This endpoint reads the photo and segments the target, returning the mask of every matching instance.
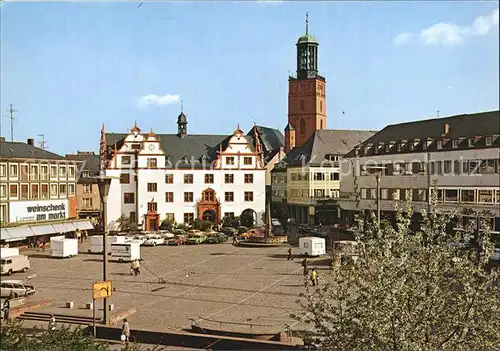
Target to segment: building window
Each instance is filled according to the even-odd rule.
[[[174,175],[172,174],[165,174],[165,183],[168,184],[173,184],[174,179]]]
[[[9,177],[12,179],[17,179],[18,177],[18,165],[16,164],[10,164],[9,167]]]
[[[92,191],[92,185],[90,184],[83,184],[83,193],[88,194],[90,194]]]
[[[16,184],[11,184],[9,187],[9,198],[15,198],[17,199],[19,195],[18,194],[18,185]]]
[[[214,175],[212,174],[205,174],[205,183],[208,184],[213,184],[214,182]]]
[[[332,172],[331,174],[330,172],[330,180],[332,180],[336,181],[340,180],[340,173],[336,172]]]
[[[323,101],[320,101],[320,112],[324,111],[323,110]],[[323,127],[321,122],[321,129]],[[322,120],[321,121],[322,123]]]
[[[130,222],[135,223],[137,222],[137,218],[136,213],[135,211],[130,211],[129,216],[129,218]]]
[[[156,192],[157,190],[157,183],[147,183],[147,191],[150,192]]]
[[[58,175],[57,166],[53,165],[53,167],[51,164],[50,169],[50,178],[53,179],[57,179],[58,177]]]
[[[68,166],[68,178],[73,179],[75,178],[75,167],[73,166]]]
[[[31,165],[30,168],[30,181],[38,181],[38,165]]]
[[[43,199],[48,199],[49,197],[49,188],[48,184],[41,184],[41,189],[40,198]]]
[[[157,158],[148,158],[147,161],[147,168],[157,168]]]
[[[244,165],[252,165],[252,157],[246,156],[244,158]]]
[[[48,166],[46,165],[41,165],[40,168],[40,180],[44,181],[49,179],[48,170]]]
[[[7,164],[0,164],[0,178],[6,178],[7,176]]]
[[[165,195],[165,200],[166,202],[170,202],[170,203],[174,202],[174,193],[172,192],[166,192]]]
[[[388,190],[390,189],[380,189],[381,193],[381,199],[383,200],[387,200],[389,198],[388,195]]]
[[[318,172],[314,173],[314,180],[316,181],[320,181],[324,180],[324,173],[316,173]]]
[[[234,183],[234,175],[232,174],[225,174],[225,182],[226,184],[230,184]]]
[[[157,203],[155,202],[149,202],[147,205],[148,212],[157,212]]]
[[[173,213],[166,213],[166,214],[165,218],[167,222],[174,223],[175,221],[175,214]]]
[[[192,184],[194,183],[193,174],[185,174],[184,177],[184,184]]]
[[[131,156],[122,156],[121,159],[122,165],[130,165],[131,163]]]
[[[475,139],[473,138],[469,138],[468,141],[468,146],[470,147],[474,147]]]
[[[233,212],[225,212],[224,215],[224,217],[229,218],[233,218],[235,217],[235,213]]]
[[[299,100],[299,105],[300,111],[304,111],[305,107],[305,105],[304,100]]]
[[[300,135],[305,135],[306,133],[306,123],[304,119],[300,119],[299,127],[299,131]]]
[[[193,202],[193,197],[194,199],[193,193],[194,192],[184,192],[184,202]]]
[[[253,183],[253,174],[245,174],[244,177],[244,182],[247,183]]]
[[[8,218],[7,217],[7,204],[0,204],[0,223],[2,223],[7,222]]]
[[[246,192],[244,193],[244,197],[245,201],[249,202],[253,201],[253,192],[249,191],[251,192]]]
[[[124,203],[127,204],[131,204],[135,203],[135,198],[134,193],[127,192],[129,193],[124,193]]]
[[[437,149],[440,150],[442,149],[442,145],[443,145],[441,140],[437,141]]]
[[[480,166],[480,173],[483,174],[494,174],[495,172],[495,160],[493,159],[488,159],[486,160],[482,160]]]
[[[234,165],[235,163],[234,157],[226,157],[226,165]]]
[[[131,147],[132,150],[140,150],[141,148],[141,144],[132,144]]]
[[[214,192],[210,190],[207,190],[203,192],[203,200],[206,201],[211,202],[215,201],[215,196]]]
[[[82,198],[82,207],[88,209],[92,209],[93,207],[92,198]]]
[[[122,173],[121,175],[120,173],[120,184],[129,184],[130,182],[130,174],[126,173]]]
[[[463,189],[460,192],[460,196],[461,202],[468,203],[475,203],[475,190],[471,189],[469,190],[468,188],[467,190]]]
[[[68,196],[74,196],[75,194],[75,184],[73,183],[69,183],[68,186]]]
[[[495,197],[496,195],[496,203],[500,203],[500,190],[496,190],[495,193],[496,193]]]
[[[454,139],[456,140],[452,140],[452,148],[454,148],[454,149],[458,148],[458,140]]]
[[[59,197],[58,196],[58,185],[56,184],[50,184],[50,194],[51,198]]]
[[[29,198],[34,199],[39,199],[39,185],[37,184],[31,184],[31,191],[30,193],[31,197]]]
[[[20,180],[23,181],[28,181],[29,179],[29,166],[27,165],[21,165],[21,175]]]
[[[426,189],[413,189],[413,192],[412,197],[413,201],[426,201],[426,197],[427,191]]]
[[[454,189],[445,189],[444,194],[444,201],[447,202],[457,202],[458,200],[458,190]]]
[[[234,193],[232,192],[225,192],[225,201],[228,202],[233,202],[234,200]]]
[[[361,191],[361,198],[363,199],[367,199],[367,190],[366,188],[362,188]]]
[[[67,176],[67,171],[66,166],[60,166],[59,169],[59,177],[62,178],[66,178]]]
[[[491,146],[492,144],[492,137],[489,136],[485,138],[485,142],[486,146]]]
[[[67,185],[65,184],[59,184],[59,197],[66,197],[67,193]]]
[[[89,171],[83,171],[82,173],[82,177],[85,178],[90,178],[91,172]]]
[[[493,203],[493,190],[478,190],[478,202],[481,203]]]
[[[20,197],[21,200],[27,200],[29,197],[29,185],[27,184],[21,184]]]
[[[0,184],[0,198],[7,198],[7,184]]]
[[[191,223],[194,221],[194,213],[184,213],[184,223],[190,224]]]

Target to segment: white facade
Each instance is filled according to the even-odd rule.
[[[148,213],[157,213],[159,222],[168,217],[179,223],[189,222],[196,218],[202,219],[204,211],[215,211],[219,222],[225,215],[240,216],[244,210],[250,209],[257,224],[261,223],[265,207],[265,191],[266,171],[260,151],[253,149],[242,131],[238,128],[229,139],[225,148],[220,147],[216,159],[211,162],[207,160],[203,167],[193,166],[189,163],[190,155],[184,160],[171,163],[168,158],[169,150],[162,150],[158,137],[153,133],[141,134],[139,129],[135,127],[123,142],[121,148],[115,151],[114,155],[105,172],[106,176],[113,176],[107,201],[107,219],[110,231],[116,228],[116,220],[122,215],[134,218],[146,229],[145,218]]]

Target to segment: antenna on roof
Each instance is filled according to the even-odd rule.
[[[7,119],[8,117],[11,121],[10,120],[11,134],[11,141],[14,142],[14,119],[15,121],[14,113],[19,111],[15,109],[13,109],[12,104],[10,104],[10,108],[6,110],[10,113],[10,116],[6,116]]]
[[[44,138],[44,134],[38,134],[36,135],[41,137],[40,146],[40,148],[44,150],[47,149],[46,144],[46,142]]]
[[[437,117],[439,117],[440,113],[439,109],[438,111],[437,109]]]

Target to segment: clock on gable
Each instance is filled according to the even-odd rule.
[[[154,151],[155,149],[155,145],[154,144],[150,144],[148,147],[148,148],[150,151]]]

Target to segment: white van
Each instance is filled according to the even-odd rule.
[[[78,253],[78,239],[68,238],[56,240],[51,240],[51,257],[58,257],[63,258],[76,256]]]
[[[300,237],[299,240],[299,249],[301,254],[306,254],[309,256],[320,256],[326,254],[326,243],[324,238],[314,237]]]
[[[32,284],[24,282],[20,280],[2,280],[0,283],[0,294],[2,298],[10,298],[11,295],[15,298],[33,295],[36,291],[35,287]]]
[[[133,242],[121,243],[115,243],[111,244],[111,256],[110,261],[121,262],[130,262],[136,260],[141,260],[140,253],[140,242],[134,241]]]
[[[10,275],[15,272],[25,272],[31,268],[30,263],[28,256],[22,255],[16,255],[18,256],[13,256],[0,259],[0,274],[5,274]]]

